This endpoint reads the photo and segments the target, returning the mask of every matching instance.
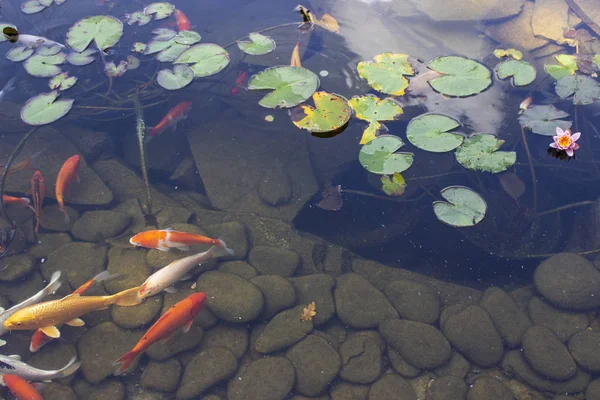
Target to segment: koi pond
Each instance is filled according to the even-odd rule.
[[[600,3],[596,0],[400,0],[290,1],[0,0],[0,168],[0,395],[7,399],[264,400],[483,400],[600,399],[600,153]]]

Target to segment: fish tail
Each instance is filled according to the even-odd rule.
[[[42,330],[38,329],[37,329],[32,336],[29,348],[30,352],[34,353],[38,351],[44,346],[52,340],[52,338],[46,335]]]
[[[61,273],[60,271],[55,271],[52,275],[50,280],[48,284],[45,288],[44,290],[46,294],[50,294],[55,292],[59,289],[62,284],[59,280]]]
[[[81,361],[76,361],[77,357],[73,357],[66,366],[59,370],[59,374],[58,374],[57,378],[63,378],[68,376],[72,374],[78,370],[81,365]]]
[[[13,90],[15,87],[16,76],[13,76],[5,85],[2,89],[2,92],[5,94]]]
[[[132,350],[125,354],[113,363],[113,367],[116,367],[114,374],[116,376],[120,375],[127,371],[131,365],[138,355],[137,351]]]
[[[230,248],[228,248],[224,240],[220,238],[216,240],[218,241],[217,242],[216,246],[221,249],[225,251],[228,254],[218,254],[221,255],[234,255],[234,250]]]
[[[67,211],[66,211],[64,207],[61,207],[60,210],[63,214],[64,212],[64,221],[66,225],[69,225],[70,221],[70,218]]]
[[[136,287],[129,289],[125,290],[111,296],[110,295],[109,304],[113,304],[121,306],[134,306],[140,304],[143,300],[139,297],[138,293],[141,287]]]

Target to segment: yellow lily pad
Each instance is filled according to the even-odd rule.
[[[352,114],[352,109],[349,105],[346,99],[338,95],[329,93],[324,91],[313,93],[314,108],[308,105],[302,105],[295,109],[291,114],[292,122],[299,128],[308,130],[310,132],[321,133],[330,132],[340,128],[348,122]]]
[[[365,130],[361,139],[360,144],[365,144],[374,139],[378,130],[382,128],[382,124],[378,121],[392,121],[403,114],[403,110],[397,102],[391,98],[381,99],[373,95],[366,95],[362,96],[355,96],[349,100],[350,106],[354,109],[356,117],[369,122],[369,126]]]
[[[511,48],[505,50],[503,49],[495,49],[493,53],[497,58],[501,58],[508,57],[512,58],[515,60],[521,60],[523,56],[522,52],[518,50]]]

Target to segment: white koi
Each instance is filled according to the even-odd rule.
[[[82,362],[77,362],[75,356],[70,360],[65,367],[57,370],[44,370],[33,367],[21,361],[19,355],[9,355],[11,356],[0,355],[0,380],[0,384],[4,385],[4,382],[2,378],[4,374],[14,374],[28,381],[33,381],[38,382],[42,381],[46,382],[55,379],[63,378],[72,374],[78,370]]]

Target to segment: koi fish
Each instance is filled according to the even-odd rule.
[[[301,62],[300,55],[299,51],[300,41],[298,41],[293,50],[290,62],[290,66],[297,67],[301,67]]]
[[[36,235],[39,231],[39,228],[41,216],[41,211],[45,195],[45,186],[44,179],[40,171],[36,170],[33,175],[31,181],[31,185],[29,193],[33,199],[33,207],[35,214],[36,220],[35,231]]]
[[[7,93],[8,93],[14,89],[14,84],[16,80],[16,76],[14,76],[8,81],[0,91],[0,102],[3,101],[3,100]]]
[[[187,118],[187,116],[192,106],[192,102],[186,101],[178,104],[169,111],[157,125],[149,130],[148,133],[149,136],[156,136],[162,134],[166,129],[171,128],[175,130],[179,122]]]
[[[67,190],[69,185],[74,179],[78,182],[80,182],[80,178],[77,174],[77,170],[80,162],[80,155],[75,155],[70,157],[65,161],[58,174],[56,184],[56,197],[60,210],[65,214],[65,224],[68,224],[70,219],[64,207],[64,195]]]
[[[28,381],[50,381],[54,379],[60,379],[69,376],[78,370],[82,362],[76,362],[76,357],[74,357],[62,368],[58,370],[42,370],[31,366],[21,361],[19,355],[9,355],[11,356],[0,355],[0,383],[5,384],[3,379],[6,374],[16,375]]]
[[[11,165],[7,175],[10,175],[22,170],[31,168],[38,169],[37,162],[38,157],[44,152],[42,151],[35,153],[27,159],[22,161],[18,163],[14,163]],[[0,165],[0,176],[4,171],[6,165]]]
[[[35,209],[30,205],[30,199],[26,197],[16,197],[5,195],[3,195],[2,198],[5,205],[15,204],[19,204],[28,207],[34,211],[35,213]]]
[[[231,95],[233,96],[237,95],[240,91],[240,86],[245,86],[246,81],[248,73],[245,69],[238,76],[235,81],[235,86],[232,87],[231,91]]]
[[[218,251],[223,249],[213,245],[209,250],[193,255],[176,260],[159,270],[146,279],[146,281],[142,284],[138,294],[141,299],[157,294],[164,290],[167,292],[174,293],[178,291],[172,285],[181,280],[185,280],[189,272],[196,266],[214,257],[219,257]]]
[[[66,46],[62,44],[44,37],[26,34],[20,34],[20,32],[17,36],[16,43],[18,45],[24,46],[30,48],[35,49],[43,45],[50,46],[58,45],[62,49],[66,48]],[[14,42],[11,40],[12,44]]]
[[[133,306],[142,303],[137,294],[141,287],[136,287],[108,296],[82,296],[78,294],[71,294],[61,299],[43,302],[22,309],[16,312],[4,321],[3,327],[8,330],[33,330],[40,329],[48,336],[55,338],[60,337],[60,332],[56,325],[65,323],[71,326],[83,326],[85,322],[78,317],[93,311],[105,309],[112,305],[129,306]]]
[[[181,11],[178,9],[174,9],[174,13],[176,17],[177,26],[179,31],[187,31],[191,30],[191,24],[189,20],[185,14]]]
[[[228,253],[233,254],[232,250],[228,249],[224,241],[220,239],[215,239],[191,233],[176,231],[169,228],[161,230],[150,230],[138,233],[129,240],[131,245],[155,249],[162,251],[168,251],[172,248],[177,248],[184,251],[189,251],[189,246],[201,244],[214,245],[225,249]]]
[[[188,332],[196,315],[201,311],[206,300],[206,295],[203,291],[191,295],[174,305],[159,318],[133,348],[133,349],[114,362],[113,366],[116,367],[114,374],[116,376],[123,374],[137,357],[144,352],[154,343],[158,341],[166,342],[182,326],[184,332]]]
[[[6,385],[9,390],[17,400],[43,400],[43,398],[34,385],[28,382],[24,379],[17,375],[11,374],[5,374],[3,377],[4,384]]]

